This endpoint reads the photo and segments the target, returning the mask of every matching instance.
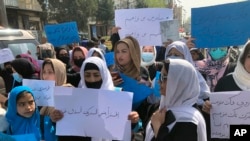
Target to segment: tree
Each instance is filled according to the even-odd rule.
[[[137,2],[135,7],[138,8],[147,8],[148,6],[145,1],[146,0],[139,0],[135,1]]]
[[[112,21],[114,18],[114,4],[113,0],[99,0],[98,3],[98,10],[96,12],[96,21],[103,23],[107,25],[110,22],[108,21]]]
[[[154,8],[152,7],[162,8],[166,8],[166,1],[164,0],[145,0],[145,2],[148,6],[149,7]]]
[[[88,19],[90,17],[95,17],[96,12],[98,7],[97,2],[98,4],[98,0],[60,0],[62,2],[58,2],[60,1],[58,0],[49,0],[48,10],[46,7],[46,3],[43,2],[47,0],[38,0],[44,12],[43,13],[42,17],[45,22],[51,20],[55,20],[59,23],[63,22],[76,21],[78,26],[78,29],[84,31],[88,30],[87,29]]]

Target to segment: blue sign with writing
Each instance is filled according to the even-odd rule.
[[[250,14],[249,9],[250,5],[250,1],[246,1],[244,2],[240,2],[215,6],[199,8],[192,8],[191,13],[191,25],[192,29],[191,34],[195,39],[196,47],[201,48],[210,48],[223,47],[235,45],[241,45],[245,44],[250,36],[250,32],[249,28],[250,22]]]
[[[143,101],[144,100],[151,94],[153,94],[153,90],[149,87],[144,84],[141,84],[136,80],[125,75],[121,73],[120,75],[123,80],[123,81],[124,82],[117,87],[121,87],[123,91],[133,92],[134,93],[133,98],[133,103],[132,107],[134,111]]]
[[[46,35],[49,43],[51,43],[55,46],[68,45],[66,44],[77,43],[81,40],[80,39],[78,34],[78,30],[76,22],[66,22],[68,23],[64,23],[52,25],[46,25],[45,28]]]

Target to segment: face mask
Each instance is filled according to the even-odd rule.
[[[154,56],[155,55],[151,52],[143,52],[142,55],[142,60],[145,62],[149,62],[153,60]]]
[[[172,59],[184,59],[182,57],[178,56],[167,56],[167,58]]]
[[[20,84],[22,82],[22,78],[20,77],[18,73],[13,73],[12,75],[15,81],[19,82]]]
[[[85,59],[74,59],[74,64],[80,68],[81,67],[83,62]]]
[[[219,60],[227,55],[227,49],[219,48],[215,49],[211,49],[209,52],[209,53],[211,56],[213,60]]]
[[[58,59],[62,61],[64,64],[68,64],[69,62],[69,57],[68,56],[64,56],[62,57],[58,57]]]
[[[85,80],[86,87],[88,88],[92,88],[97,89],[101,88],[102,82],[102,80],[94,82],[86,82]]]

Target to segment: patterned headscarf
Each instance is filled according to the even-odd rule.
[[[207,59],[205,59],[198,61],[195,62],[195,66],[202,74],[206,74],[207,78],[206,77],[206,81],[209,86],[211,91],[214,91],[215,85],[216,87],[217,82],[224,74],[229,63],[230,58],[229,57],[231,50],[230,48],[228,51],[228,54],[224,57],[218,60],[213,60],[208,52],[207,53]]]

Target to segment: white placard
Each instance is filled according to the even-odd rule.
[[[57,122],[56,127],[56,134],[59,135],[87,136],[91,137],[108,139],[119,140],[123,140],[127,135],[127,133],[131,133],[131,128],[126,128],[132,123],[128,120],[128,116],[131,111],[132,107],[132,100],[133,94],[129,92],[112,91],[108,90],[91,89],[73,88],[72,95],[64,94],[59,95],[55,95],[55,108],[61,110],[64,114],[64,118]],[[55,93],[62,92],[61,87],[55,87]]]
[[[249,110],[250,106],[250,92],[244,91],[232,91],[228,92],[221,92],[211,93],[210,98],[212,106],[210,113],[211,123],[211,137],[214,138],[229,138],[230,136],[230,125],[250,124],[250,114]]]
[[[5,49],[1,49],[0,52],[0,64],[4,64],[3,63],[11,61],[15,59],[15,58],[12,52],[9,48],[3,48]]]
[[[38,105],[36,106],[54,106],[54,93],[55,81],[47,80],[39,80],[27,79],[23,79],[23,82],[22,82],[24,86],[27,86],[31,88],[34,94],[36,104]]]
[[[141,46],[146,45],[162,45],[161,36],[160,26],[160,22],[163,21],[172,20],[173,18],[173,11],[172,9],[164,8],[143,8],[139,9],[126,9],[116,10],[115,13],[115,20],[116,26],[122,27],[120,31],[119,29],[119,34],[122,39],[126,36],[130,35],[136,38]]]

